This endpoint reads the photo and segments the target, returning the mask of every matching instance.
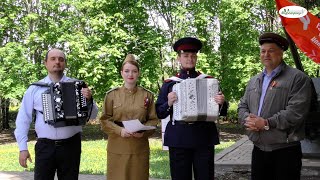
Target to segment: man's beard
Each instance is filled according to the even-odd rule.
[[[54,70],[53,73],[58,75],[62,75],[61,76],[64,74],[64,70]]]

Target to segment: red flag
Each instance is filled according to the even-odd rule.
[[[280,15],[281,19],[281,21],[287,32],[295,43],[299,48],[301,50],[310,58],[315,62],[320,64],[320,19],[308,12],[305,16],[298,18],[287,18]],[[276,3],[278,11],[278,13],[281,8],[288,6],[297,6],[296,4],[291,2],[287,0],[276,0]]]

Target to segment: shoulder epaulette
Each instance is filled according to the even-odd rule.
[[[150,90],[145,88],[146,87],[138,86],[141,88],[147,91],[147,92],[151,92],[149,93],[153,94],[155,93]]]
[[[180,77],[180,73],[177,73],[177,74],[171,77],[164,80],[165,84],[166,83],[173,81],[181,81]]]
[[[112,91],[119,89],[119,87],[115,87],[106,92],[106,94],[110,93]]]

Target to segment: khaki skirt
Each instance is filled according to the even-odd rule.
[[[116,154],[108,152],[107,153],[107,180],[149,180],[149,152],[142,153],[138,154]]]

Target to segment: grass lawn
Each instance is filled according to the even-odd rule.
[[[106,161],[107,155],[106,151],[107,141],[103,139],[105,136],[101,130],[99,124],[89,124],[84,127],[82,137],[82,149],[80,169],[80,174],[105,174],[106,170]],[[150,144],[151,153],[150,160],[150,177],[155,178],[166,179],[170,178],[169,166],[169,162],[168,151],[162,150],[161,133],[157,132],[154,137],[149,140]],[[0,164],[0,171],[33,171],[34,164],[28,162],[28,168],[26,169],[22,168],[19,164],[18,159],[19,152],[17,144],[15,142],[13,135],[13,128],[5,134],[1,135],[8,135],[2,137],[7,137],[8,139],[0,143]],[[34,152],[35,138],[33,133],[34,129],[29,133],[30,142],[28,144],[29,150],[31,154],[32,160],[34,160]],[[225,140],[228,142],[223,142],[215,147],[215,153],[218,153],[236,142],[233,140]]]
[[[106,145],[107,141],[103,140],[89,140],[91,141],[84,140],[82,143],[82,150],[80,170],[80,174],[105,174],[106,168]],[[161,139],[150,139],[151,156],[150,159],[150,177],[156,178],[169,179],[169,163],[168,152],[162,150],[162,146]],[[20,167],[18,160],[18,148],[16,143],[10,143],[8,144],[0,145],[0,162],[0,171],[24,171],[24,168]],[[230,146],[235,142],[222,142],[220,145],[216,146],[216,153],[217,153]],[[34,140],[29,143],[30,150],[29,148],[33,161],[34,159]],[[33,171],[34,164],[28,162],[29,168],[28,166],[27,171]]]

